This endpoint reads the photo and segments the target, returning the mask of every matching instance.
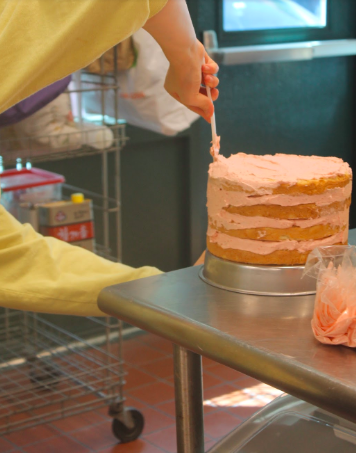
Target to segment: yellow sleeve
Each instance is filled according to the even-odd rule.
[[[0,113],[39,90],[57,81],[88,65],[108,50],[141,28],[147,20],[162,9],[168,0],[0,0]]]
[[[169,0],[149,0],[150,8],[149,18],[150,18],[157,14],[163,7],[167,2]]]
[[[22,225],[15,219],[0,205],[0,306],[14,309],[46,313],[86,316],[105,316],[97,307],[97,298],[100,291],[107,286],[154,275],[162,273],[157,269],[152,267],[144,267],[135,269],[125,265],[111,262],[83,249],[68,244],[53,238],[44,237],[34,231],[30,225]]]

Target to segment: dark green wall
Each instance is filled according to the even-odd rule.
[[[190,224],[189,168],[190,141],[189,134],[183,134],[179,137],[169,138],[129,126],[126,131],[130,139],[121,154],[122,190],[123,254],[123,262],[133,266],[152,265],[166,271],[189,266],[190,262],[189,258],[190,242],[189,234]],[[65,175],[67,183],[89,190],[101,193],[101,155],[85,157],[41,164],[42,167]],[[114,155],[109,155],[109,186],[111,197],[114,193]],[[100,237],[102,231],[101,224],[97,222],[96,229]],[[111,232],[115,236],[113,221]]]

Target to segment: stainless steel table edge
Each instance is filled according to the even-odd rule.
[[[134,303],[124,290],[116,287],[108,287],[100,293],[98,299],[98,305],[101,310],[109,315],[117,317],[148,332],[155,334],[170,341],[175,345],[196,354],[205,356],[217,362],[255,378],[296,397],[351,421],[356,422],[356,398],[353,394],[352,387],[337,383],[325,374],[312,370],[307,366],[284,357],[283,365],[277,354],[263,353],[253,346],[245,345],[237,339],[233,344],[222,335],[217,342],[212,335],[215,329],[197,323],[190,319],[155,306],[154,309],[148,306],[146,301],[135,299]],[[330,392],[337,397],[338,403],[337,408],[331,403]],[[148,277],[146,281],[150,279],[165,278],[165,274],[153,277]],[[307,383],[304,377],[308,376]],[[236,360],[230,359],[236,356]],[[194,348],[190,346],[196,344]]]

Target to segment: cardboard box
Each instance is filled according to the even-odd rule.
[[[42,235],[54,237],[56,238],[70,243],[94,238],[94,228],[93,221],[85,222],[67,225],[55,226],[50,227],[46,226],[40,226],[39,228]]]
[[[60,201],[43,204],[38,207],[39,227],[39,232],[44,235],[54,237],[58,239],[86,249],[91,251],[95,251],[94,229],[92,202],[91,200],[85,200],[79,203],[74,203],[70,201]]]
[[[39,225],[49,227],[60,225],[66,225],[93,220],[92,200],[86,200],[81,203],[75,203],[63,201],[54,202],[43,204],[39,207]]]

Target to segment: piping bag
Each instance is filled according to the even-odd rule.
[[[317,291],[315,301],[313,319],[311,324],[315,338],[322,343],[330,345],[341,345],[356,348],[356,247],[352,246],[327,246],[317,248],[309,254],[303,275],[308,275],[313,278],[317,279]]]
[[[217,136],[216,129],[215,110],[211,118],[212,139],[212,145],[210,149],[210,153],[213,158],[214,163],[216,161],[219,154],[220,146],[220,138],[221,137]],[[209,99],[213,102],[211,95],[211,91],[210,87],[206,86],[207,96],[208,94]]]

